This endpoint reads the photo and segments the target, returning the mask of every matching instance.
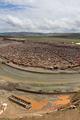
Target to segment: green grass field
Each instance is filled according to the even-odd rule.
[[[65,38],[67,37],[63,38],[65,37],[60,38],[62,37],[58,38],[60,37],[47,36],[28,36],[26,37],[22,36],[13,37],[16,38],[14,39],[21,40],[27,40],[36,41],[45,42],[49,42],[53,43],[51,42],[61,43],[59,42],[64,43],[71,44],[73,43],[71,42],[76,43],[80,42],[80,39],[78,38]],[[13,38],[12,36],[11,38]]]

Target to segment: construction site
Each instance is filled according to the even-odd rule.
[[[70,117],[70,113],[73,114],[73,113],[77,114],[79,113],[80,101],[80,46],[72,42],[68,43],[62,42],[49,41],[51,42],[45,41],[27,40],[8,37],[0,37],[0,119],[11,120],[25,120],[29,119],[32,120],[36,120],[37,118],[41,120],[51,120],[54,116],[54,120],[58,120],[57,115],[57,113],[60,119],[60,120],[64,120],[63,118],[64,114],[67,116],[67,113]],[[68,118],[66,117],[65,120],[68,120]],[[74,116],[74,120],[76,120]]]

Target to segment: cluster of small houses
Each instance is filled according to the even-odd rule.
[[[1,56],[7,59],[9,63],[10,62],[11,62],[15,64],[20,65],[32,67],[38,67],[56,70],[57,69],[64,69],[69,68],[73,66],[77,66],[80,65],[80,47],[68,45],[59,45],[47,43],[30,42],[29,41],[22,43],[18,44],[14,44],[8,45],[4,47],[0,48],[0,56]]]

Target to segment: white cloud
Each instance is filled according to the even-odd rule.
[[[31,8],[35,8],[35,0],[0,0],[0,5],[1,3],[0,7],[2,8],[1,6],[3,4],[3,9],[5,5],[5,7],[8,6],[7,8],[7,10],[9,6],[10,8],[11,10],[11,7],[10,7],[11,5],[13,9],[13,7],[17,9],[18,9],[22,8],[20,9]]]
[[[76,0],[0,0],[3,2],[18,5],[22,5],[29,6],[27,5],[36,6],[31,9],[27,8],[19,10],[14,10],[10,11],[9,9],[5,11],[4,9],[0,11],[0,24],[2,24],[2,17],[5,24],[4,29],[5,31],[6,29],[6,25],[9,30],[13,29],[26,31],[33,31],[39,32],[37,31],[46,32],[71,32],[76,31],[74,32],[80,31],[80,0],[74,1]],[[0,32],[1,30],[3,28],[0,28]]]
[[[15,17],[17,16],[8,15],[6,16],[4,16],[1,18],[3,22],[4,20],[5,24],[6,22],[8,26],[8,24],[14,28],[19,29],[21,30],[19,31],[24,30],[36,30],[36,26],[32,21],[31,19],[26,19],[26,20],[21,18]]]
[[[30,4],[34,2],[36,0],[1,0],[1,2],[9,3],[14,4],[19,4],[17,5],[22,4],[20,5],[25,4]]]
[[[24,23],[25,22],[23,22],[18,18],[14,16],[9,15],[7,16],[5,21],[9,24],[13,25],[14,26],[23,27]]]

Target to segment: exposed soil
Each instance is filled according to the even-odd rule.
[[[62,70],[70,68],[77,67],[80,65],[80,48],[79,46],[71,45],[67,44],[69,45],[58,43],[49,43],[48,40],[45,44],[45,42],[38,42],[36,41],[34,42],[26,40],[28,41],[22,41],[16,40],[13,38],[14,39],[9,39],[6,37],[1,37],[0,40],[0,56],[1,56],[7,60],[9,62],[11,62],[15,64],[20,65],[27,67],[27,66],[32,67],[37,67],[44,68],[48,69],[55,70],[61,69]]]
[[[27,41],[23,42],[20,42],[17,44],[12,43],[8,45],[6,45],[2,47],[0,47],[0,56],[4,58],[9,62],[11,62],[15,64],[27,67],[27,66],[30,67],[37,67],[49,69],[53,70],[57,70],[61,69],[59,70],[69,69],[71,68],[72,70],[75,66],[76,67],[80,66],[80,48],[79,46],[71,45],[58,44],[50,43],[38,42]]]
[[[32,120],[80,120],[80,112],[77,110],[70,110],[66,111],[60,112],[48,114],[43,116],[44,117],[28,117],[30,118],[26,117],[19,119],[15,119],[18,120],[29,120],[27,119]]]
[[[15,88],[17,86],[19,86],[18,83],[15,83],[3,81],[1,82],[0,83],[0,102],[5,103],[8,105],[7,108],[7,109],[1,116],[0,114],[0,118],[11,118],[9,119],[18,118],[22,118],[20,117],[24,118],[24,116],[27,117],[27,116],[29,117],[33,117],[33,116],[37,117],[44,116],[44,114],[48,114],[49,113],[57,111],[55,110],[62,108],[60,107],[64,107],[68,104],[70,104],[70,102],[71,96],[69,95],[38,95],[27,93],[16,91]],[[24,108],[13,102],[9,101],[8,97],[11,95],[16,95],[20,98],[31,103],[31,108],[28,110]]]
[[[11,120],[15,119],[16,120],[59,120],[80,120],[80,113],[78,109],[70,110],[58,111],[56,110],[61,110],[59,109],[64,108],[72,102],[71,100],[72,96],[68,95],[56,95],[56,100],[54,95],[49,96],[49,95],[37,95],[30,93],[26,92],[26,93],[19,91],[16,90],[16,87],[19,87],[20,83],[11,82],[3,80],[1,81],[0,82],[0,102],[7,103],[8,105],[7,109],[0,117],[1,120],[7,120],[7,118]],[[17,65],[27,67],[36,67],[48,69],[53,70],[60,70],[71,69],[71,70],[75,68],[75,70],[80,69],[80,47],[75,45],[69,45],[52,43],[44,42],[35,42],[29,41],[19,42],[13,39],[14,40],[11,40],[0,38],[0,57],[4,59],[5,58],[10,64],[10,62]],[[10,101],[9,101],[8,97],[13,94],[18,96],[21,98],[30,102],[32,106],[31,109],[27,110],[16,104]],[[25,86],[28,86],[23,84],[23,88]],[[77,100],[76,96],[74,96],[75,98]],[[78,95],[78,99],[80,99],[79,97]]]

